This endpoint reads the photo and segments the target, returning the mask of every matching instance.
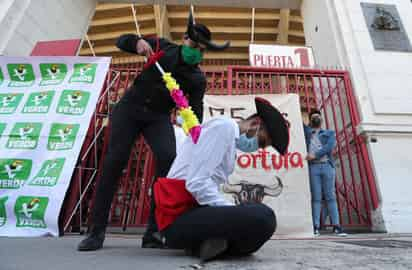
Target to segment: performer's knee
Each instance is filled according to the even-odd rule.
[[[276,216],[273,210],[267,206],[262,204],[264,207],[262,210],[263,214],[262,212],[263,218],[262,216],[263,222],[262,231],[264,235],[268,238],[270,238],[276,230],[277,224],[276,220]]]
[[[272,236],[276,229],[276,217],[274,211],[269,207],[263,204],[256,204],[253,208],[253,214],[254,212],[252,219],[257,232],[265,238],[268,239]]]

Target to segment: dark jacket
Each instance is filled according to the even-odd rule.
[[[143,38],[150,44],[155,52],[158,41],[160,49],[164,51],[165,55],[158,61],[166,73],[169,71],[176,80],[184,94],[188,96],[189,104],[201,123],[203,115],[203,99],[206,89],[206,77],[197,65],[188,65],[183,62],[181,54],[181,46],[170,42],[162,38]],[[136,91],[136,97],[141,101],[143,106],[147,107],[151,111],[168,114],[175,106],[175,104],[170,96],[169,92],[163,81],[160,73],[155,65],[152,66],[142,71],[135,79],[132,91]],[[139,37],[133,34],[127,34],[119,37],[116,46],[120,49],[124,51],[136,54],[136,45]]]
[[[336,145],[336,136],[334,131],[330,130],[321,129],[319,132],[319,138],[321,145],[322,143],[322,148],[314,154],[315,154],[316,159],[320,159],[322,156],[327,155],[329,161],[334,168],[334,159],[332,155],[333,150]],[[310,142],[311,144],[312,133],[313,129],[311,127],[304,125],[304,130],[307,149],[309,152]]]

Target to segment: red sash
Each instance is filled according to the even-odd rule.
[[[155,216],[156,220],[159,230],[162,231],[171,224],[181,215],[192,208],[198,206],[196,201],[191,194],[186,190],[185,185],[185,181],[178,179],[163,178],[159,178],[154,185],[155,205],[156,203]]]

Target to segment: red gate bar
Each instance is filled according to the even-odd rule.
[[[360,121],[358,109],[354,96],[348,71],[335,70],[267,68],[258,68],[246,66],[228,66],[227,69],[213,69],[209,68],[204,71],[207,78],[207,94],[220,95],[269,94],[295,93],[300,96],[302,114],[306,114],[312,109],[317,108],[323,111],[326,128],[330,128],[336,131],[337,146],[334,154],[337,160],[337,179],[336,184],[337,198],[341,221],[343,226],[370,228],[371,224],[370,211],[377,208],[379,202],[371,165],[365,143],[360,135],[356,134],[356,128]],[[131,227],[142,226],[146,223],[150,206],[149,194],[154,175],[154,162],[152,153],[140,136],[131,152],[130,158],[121,178],[110,213],[109,225],[126,229]],[[102,122],[107,121],[107,116],[115,102],[122,96],[141,69],[141,64],[127,65],[112,65],[110,74],[119,73],[119,78],[114,84],[107,96],[103,97],[98,105],[97,123],[90,126],[88,136],[82,150],[82,154],[96,138],[93,138],[95,125],[103,126]],[[78,199],[79,189],[85,191],[87,182],[93,175],[93,171],[85,169],[97,163],[97,169],[101,168],[106,149],[110,125],[99,136],[100,143],[93,146],[98,155],[87,154],[85,159],[80,160],[72,180],[72,185],[68,193],[71,198],[64,206],[68,209],[73,209],[73,197]],[[83,199],[81,208],[82,214],[78,211],[72,221],[69,230],[74,230],[89,223],[90,211],[93,205],[94,190],[98,177],[94,176],[93,182]],[[77,188],[78,183],[82,184]]]

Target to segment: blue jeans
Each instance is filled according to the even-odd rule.
[[[322,193],[327,205],[328,211],[331,221],[333,225],[339,225],[339,217],[336,198],[335,185],[335,180],[336,172],[334,167],[328,162],[324,163],[314,164],[309,165],[310,178],[310,182],[312,202],[312,215],[313,223],[314,227],[319,228],[320,226],[320,218],[322,203]]]

